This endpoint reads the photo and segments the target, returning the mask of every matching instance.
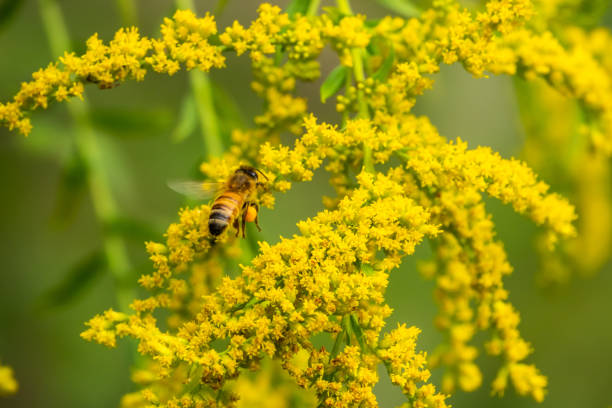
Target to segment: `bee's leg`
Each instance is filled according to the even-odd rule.
[[[242,234],[242,238],[245,238],[246,224],[247,210],[250,205],[250,203],[245,203],[245,209],[242,213],[241,218]]]
[[[233,223],[233,226],[236,230],[236,235],[234,236],[238,237],[239,235],[240,230],[240,226],[238,217],[236,217]]]
[[[256,215],[254,221],[255,224],[259,232],[261,229],[258,223],[259,206],[256,204],[252,204],[256,211]]]

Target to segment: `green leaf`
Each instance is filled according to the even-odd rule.
[[[347,339],[350,337],[348,333],[347,317],[345,314],[340,322],[341,327],[342,329],[336,336],[333,347],[330,354],[330,360],[336,357],[340,351],[343,342],[346,344]]]
[[[22,0],[2,0],[0,3],[0,29],[5,27],[23,4],[25,2]]]
[[[381,19],[369,19],[364,22],[364,26],[368,28],[374,28],[380,24]]]
[[[376,80],[382,82],[386,80],[393,67],[395,60],[395,55],[393,47],[391,47],[388,54],[380,68],[371,76]]]
[[[367,264],[361,264],[360,269],[362,273],[367,276],[372,276],[374,273],[374,269],[371,265]]]
[[[171,134],[171,140],[176,143],[182,142],[195,132],[197,124],[197,110],[194,97],[192,92],[187,92],[183,99],[179,113],[178,120]]]
[[[75,148],[68,161],[64,167],[61,176],[57,198],[53,212],[52,221],[59,226],[64,226],[72,221],[86,193],[87,189],[88,169],[87,164],[81,154]]]
[[[75,300],[78,296],[83,294],[87,287],[92,284],[95,279],[102,274],[106,265],[106,258],[101,250],[97,250],[85,257],[71,268],[57,285],[49,290],[39,299],[39,308],[56,307],[65,305]]]
[[[323,7],[322,9],[330,18],[333,23],[336,24],[346,15],[337,7],[329,6],[327,7]]]
[[[163,109],[151,109],[100,108],[96,109],[92,109],[90,115],[91,121],[94,127],[111,135],[120,136],[134,136],[139,137],[157,135],[167,132],[172,125],[174,119],[169,110]]]
[[[409,0],[376,0],[379,4],[388,9],[404,17],[417,17],[421,14],[421,10]]]
[[[161,232],[144,221],[126,217],[117,217],[104,223],[103,228],[105,234],[120,236],[127,239],[132,239],[135,241],[142,242],[154,239],[160,236]]]
[[[219,120],[214,105],[214,98],[212,88],[212,82],[209,75],[199,70],[191,70],[189,74],[190,83],[196,106],[198,118],[198,123],[200,127],[204,150],[207,158],[220,156],[225,150],[219,128]]]
[[[333,69],[325,80],[322,84],[320,88],[320,92],[321,100],[324,103],[331,96],[338,92],[345,82],[348,70],[348,68],[340,65]]]
[[[366,343],[363,331],[357,319],[354,314],[350,314],[350,320],[351,328],[360,347],[362,351],[366,351],[367,349],[367,343]]]
[[[286,12],[290,15],[288,16],[293,16],[298,13],[302,15],[305,15],[307,11],[308,7],[310,3],[310,0],[292,0],[287,7]]]

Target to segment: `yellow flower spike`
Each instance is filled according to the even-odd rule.
[[[425,235],[436,231],[427,225],[427,214],[409,199],[398,200],[395,194],[401,194],[402,188],[385,176],[360,175],[363,185],[353,196],[344,199],[336,212],[324,212],[301,226],[304,236],[282,241],[274,246],[263,245],[259,256],[253,260],[253,266],[244,269],[241,279],[225,279],[214,296],[208,296],[199,314],[197,331],[181,331],[180,339],[162,333],[155,326],[155,321],[151,317],[132,318],[129,323],[117,326],[117,334],[134,336],[140,340],[139,349],[166,367],[178,360],[189,362],[197,361],[203,368],[203,382],[213,388],[234,376],[235,367],[243,366],[263,353],[272,354],[290,344],[302,344],[295,335],[305,339],[313,333],[338,329],[330,318],[328,310],[341,311],[372,302],[376,304],[384,301],[381,294],[389,281],[383,275],[363,276],[351,266],[358,260],[352,252],[367,260],[372,239],[378,239],[377,246],[392,253],[411,253],[414,247]],[[377,377],[369,368],[373,362],[356,359],[356,350],[347,349],[332,362],[335,367],[345,373],[340,377],[349,382],[331,393],[329,389],[314,391],[329,398],[342,400],[350,395],[352,400],[372,405],[374,399],[371,389]],[[358,237],[340,223],[356,211],[368,211],[371,207],[374,213],[389,214],[381,218],[374,217],[371,229],[366,237]],[[194,347],[204,347],[216,338],[231,337],[239,333],[252,333],[239,343],[233,342],[222,357],[210,350],[204,355],[208,358],[195,358],[200,353],[190,354]],[[365,327],[367,338],[375,339],[382,326],[363,314],[362,319],[372,322]],[[303,302],[303,279],[315,279],[319,283],[309,286],[308,302]],[[281,265],[288,259],[289,265],[300,264],[309,271],[307,275],[301,268],[288,273]],[[313,246],[313,242],[326,242],[326,254],[316,255],[317,246]],[[168,289],[172,291],[182,290],[183,283],[170,279]],[[397,245],[395,241],[380,239],[391,233],[403,240],[405,245]],[[181,218],[181,223],[189,225],[193,214],[184,212]],[[410,209],[416,215],[400,222],[400,215]],[[158,245],[148,244],[150,251],[154,253],[166,249]],[[273,319],[266,316],[271,308],[281,314]],[[275,287],[273,282],[280,279],[285,282],[283,289]],[[171,254],[173,250],[169,240],[168,250]],[[358,390],[349,395],[345,390]],[[252,303],[253,309],[245,308]],[[92,335],[89,339],[100,340]],[[324,313],[317,312],[323,307]]]
[[[545,389],[547,385],[547,378],[541,375],[534,365],[518,364],[512,364],[509,368],[509,375],[514,387],[519,395],[530,395],[538,402],[542,402],[546,393]]]
[[[400,387],[406,396],[410,399],[414,406],[446,408],[447,406],[444,401],[447,396],[436,393],[434,385],[429,384],[417,385],[428,380],[430,373],[426,366],[426,355],[422,352],[416,352],[416,340],[420,330],[414,326],[408,328],[404,325],[400,325],[384,336],[380,343],[377,354],[385,364],[392,382]],[[434,405],[430,405],[434,401]]]

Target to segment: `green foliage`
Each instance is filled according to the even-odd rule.
[[[197,111],[194,98],[192,93],[187,93],[183,98],[179,112],[179,115],[174,128],[171,134],[171,140],[177,143],[182,142],[195,132],[197,124]]]
[[[24,0],[3,0],[0,4],[0,30],[6,27],[10,22],[21,6],[24,4]]]
[[[392,69],[395,61],[395,54],[392,46],[389,50],[388,54],[381,66],[372,76],[376,81],[382,81],[386,80]]]
[[[365,353],[369,348],[364,337],[363,331],[355,315],[351,313],[350,318],[350,329],[354,335],[360,347]]]
[[[309,0],[292,0],[290,4],[288,5],[286,10],[289,15],[292,16],[299,13],[300,14],[304,15],[308,9],[309,6],[311,1]]]
[[[96,250],[84,257],[78,262],[68,271],[57,285],[50,289],[39,299],[39,308],[52,308],[64,306],[72,302],[82,295],[86,290],[104,271],[107,265],[106,258],[102,250]]]
[[[325,103],[327,99],[335,94],[342,88],[345,83],[346,78],[348,73],[348,68],[340,65],[333,69],[325,80],[322,84],[320,88],[320,92],[321,102]]]
[[[87,164],[83,157],[78,150],[74,149],[68,161],[63,168],[58,188],[58,193],[54,211],[53,221],[60,225],[65,225],[72,221],[77,211],[88,188],[87,180],[88,174]]]

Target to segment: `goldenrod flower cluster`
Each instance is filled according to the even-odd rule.
[[[471,149],[461,140],[449,141],[426,119],[410,112],[417,98],[432,86],[440,65],[458,62],[476,77],[502,73],[542,82],[581,103],[591,116],[579,137],[603,156],[612,152],[612,91],[609,78],[610,58],[605,54],[606,35],[586,50],[578,33],[574,43],[558,40],[529,0],[491,0],[478,12],[468,11],[452,0],[438,0],[418,18],[387,17],[373,22],[351,13],[344,1],[321,15],[289,15],[276,6],[261,4],[258,18],[247,27],[237,22],[219,33],[212,16],[196,17],[191,11],[178,11],[163,22],[160,39],[142,38],[135,29],[120,30],[108,46],[93,36],[84,55],[67,54],[24,85],[13,101],[0,106],[0,121],[27,134],[31,128],[25,110],[47,106],[50,97],[59,101],[82,93],[83,83],[92,82],[109,89],[128,79],[142,80],[149,69],[171,75],[181,69],[208,70],[225,66],[222,52],[249,53],[253,69],[252,89],[263,99],[264,112],[254,119],[254,129],[234,131],[229,151],[202,164],[201,171],[211,179],[225,180],[240,164],[249,163],[267,174],[266,189],[256,199],[263,207],[273,207],[275,196],[290,189],[295,182],[309,182],[320,167],[328,173],[337,196],[323,199],[328,209],[298,223],[299,233],[274,245],[261,241],[258,253],[236,273],[237,241],[226,232],[212,245],[208,228],[209,204],[180,210],[179,221],[168,228],[165,243],[146,243],[154,270],[138,280],[151,296],[133,301],[130,314],[109,310],[91,319],[81,337],[113,347],[121,336],[137,339],[139,352],[149,361],[132,376],[142,391],[124,396],[123,407],[231,407],[240,404],[240,394],[267,375],[248,380],[248,373],[283,368],[283,383],[306,389],[319,407],[378,406],[373,390],[378,381],[377,365],[383,364],[392,383],[401,389],[411,407],[447,407],[446,398],[429,381],[431,367],[446,366],[441,385],[443,393],[480,388],[484,378],[475,360],[481,350],[501,358],[500,368],[491,383],[494,394],[503,394],[510,383],[518,393],[543,401],[548,378],[526,361],[534,349],[518,330],[520,319],[502,279],[513,271],[483,201],[484,194],[504,202],[542,228],[546,249],[575,235],[575,208],[546,184],[521,160],[505,159],[485,146]],[[436,322],[446,339],[429,357],[416,346],[419,329],[405,324],[385,332],[385,320],[392,312],[383,295],[392,274],[425,238],[434,246],[434,259],[422,265],[421,273],[436,282],[435,298],[440,308]],[[320,76],[317,58],[327,44],[338,54],[339,68],[321,86],[337,96],[338,124],[321,122],[308,110],[307,99],[296,94],[297,81],[313,81]],[[483,347],[473,341],[479,330],[489,334]],[[281,133],[296,135],[290,146],[279,143]]]
[[[576,205],[578,214],[577,237],[564,243],[556,253],[545,250],[544,245],[540,245],[541,271],[537,279],[544,285],[564,283],[569,281],[574,273],[593,275],[608,261],[610,254],[612,219],[611,215],[612,197],[610,174],[610,162],[604,151],[592,149],[585,136],[591,135],[600,140],[606,136],[598,130],[599,117],[588,106],[559,94],[540,80],[518,87],[521,115],[528,136],[524,148],[524,157],[537,172],[552,182],[556,189],[566,192]],[[604,3],[590,2],[588,7],[582,7],[582,3],[573,0],[563,1],[535,1],[538,13],[532,24],[539,27],[548,27],[572,53],[591,58],[599,64],[598,75],[607,77],[606,82],[612,75],[612,60],[609,50],[612,45],[612,36],[608,30],[592,26]]]
[[[392,40],[395,53],[403,58],[415,62],[421,73],[435,72],[440,63],[450,64],[459,62],[476,77],[482,77],[487,73],[516,75],[531,81],[540,78],[559,91],[580,101],[593,116],[593,120],[585,130],[586,136],[596,149],[607,155],[612,152],[612,91],[609,74],[601,62],[601,56],[596,50],[586,51],[584,42],[566,46],[536,20],[531,22],[534,11],[533,6],[529,0],[491,1],[486,3],[486,10],[475,15],[452,1],[435,2],[433,8],[423,13],[422,18],[405,21],[398,18],[384,18],[379,25],[378,32]]]
[[[135,301],[132,307],[137,313],[131,317],[110,310],[92,319],[82,337],[113,346],[117,336],[129,336],[139,339],[139,352],[151,357],[159,365],[158,372],[161,377],[172,375],[176,366],[189,368],[198,375],[190,380],[181,398],[211,398],[244,369],[254,369],[264,355],[278,359],[301,386],[313,390],[321,402],[328,406],[377,405],[372,389],[378,379],[376,371],[378,337],[390,310],[384,303],[384,290],[388,282],[388,274],[426,235],[435,236],[439,228],[429,223],[429,212],[402,194],[403,187],[388,176],[362,173],[357,177],[361,187],[342,200],[336,210],[324,212],[298,225],[302,235],[283,240],[274,247],[262,242],[260,252],[236,279],[224,278],[214,292],[200,297],[200,309],[191,313],[195,318],[179,325],[174,333],[161,331],[151,311],[160,307],[173,309],[189,291],[189,286],[180,276],[181,271],[197,257],[207,256],[209,248],[201,238],[207,234],[206,206],[184,213],[180,224],[171,226],[168,232],[167,251],[161,244],[149,244],[148,248],[158,270],[143,280],[145,284],[165,289],[148,299]],[[360,346],[347,346],[341,351],[315,347],[310,339],[318,333],[328,333],[337,337],[345,336]],[[411,399],[441,401],[435,406],[443,406],[443,399],[428,386],[423,389],[412,386],[404,390]],[[301,350],[309,354],[308,365],[303,368],[291,362]],[[394,348],[380,347],[382,361],[393,360]],[[211,345],[222,339],[231,339],[223,350],[217,350]],[[429,374],[425,371],[420,377],[409,379],[415,384],[426,380]],[[229,392],[224,397],[228,402],[233,399]],[[423,369],[421,363],[414,369]]]
[[[14,377],[13,369],[10,366],[0,365],[0,397],[5,396],[11,395],[16,393],[19,387],[17,382]]]

